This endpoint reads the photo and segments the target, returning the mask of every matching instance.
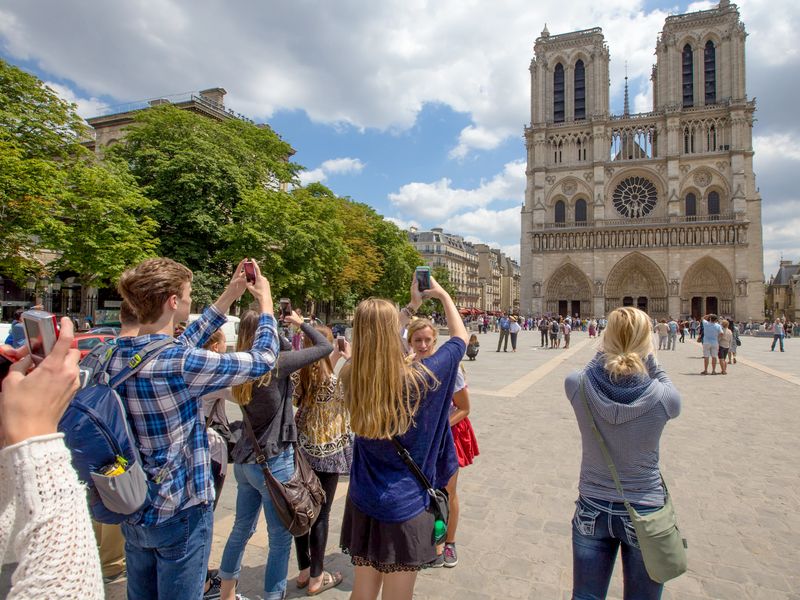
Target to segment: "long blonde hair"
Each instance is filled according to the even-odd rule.
[[[238,337],[236,347],[236,352],[251,350],[253,343],[260,319],[260,315],[254,311],[247,311],[242,315],[239,326]],[[271,379],[272,371],[255,380],[251,380],[243,384],[232,387],[232,394],[235,402],[241,406],[246,406],[252,399],[252,392],[254,384],[260,387],[268,385]]]
[[[370,298],[361,302],[356,309],[353,324],[352,358],[341,372],[341,380],[344,388],[346,405],[349,411],[352,431],[362,437],[374,439],[389,439],[394,436],[403,434],[411,428],[422,398],[429,390],[437,388],[439,384],[432,372],[420,363],[406,364],[399,331],[398,312],[396,306],[387,300]]]
[[[603,340],[603,348],[605,360],[605,368],[612,379],[647,372],[644,359],[653,352],[652,334],[649,316],[639,309],[630,306],[616,309],[609,314]]]
[[[328,355],[311,364],[302,368],[299,373],[299,379],[297,388],[297,395],[300,399],[300,404],[314,401],[318,392],[333,372],[334,368],[331,358],[331,354]],[[331,331],[328,327],[322,326],[315,326],[316,330],[324,335],[329,342],[333,344],[334,339]],[[304,336],[304,348],[313,347],[313,341],[309,338]]]

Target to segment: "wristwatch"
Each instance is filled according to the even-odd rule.
[[[401,310],[406,312],[406,313],[409,317],[413,317],[416,316],[416,310],[412,308],[410,304],[409,304],[405,306]]]

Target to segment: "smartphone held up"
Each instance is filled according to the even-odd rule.
[[[255,266],[252,260],[248,259],[245,260],[243,268],[247,282],[251,283],[255,283],[256,279],[256,275]]]
[[[415,276],[417,281],[418,289],[421,292],[431,289],[431,271],[430,267],[424,266],[418,266],[415,270]]]

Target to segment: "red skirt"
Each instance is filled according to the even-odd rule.
[[[479,450],[475,434],[469,418],[465,417],[451,428],[458,460],[459,467],[464,467],[473,463],[473,458],[479,455]]]

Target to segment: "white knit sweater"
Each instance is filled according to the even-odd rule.
[[[32,438],[0,450],[0,552],[4,563],[16,560],[18,564],[12,579],[12,588],[7,600],[46,599],[50,600],[69,599],[95,600],[105,598],[97,548],[88,512],[85,487],[80,483],[70,461],[70,454],[64,444],[62,433]]]

